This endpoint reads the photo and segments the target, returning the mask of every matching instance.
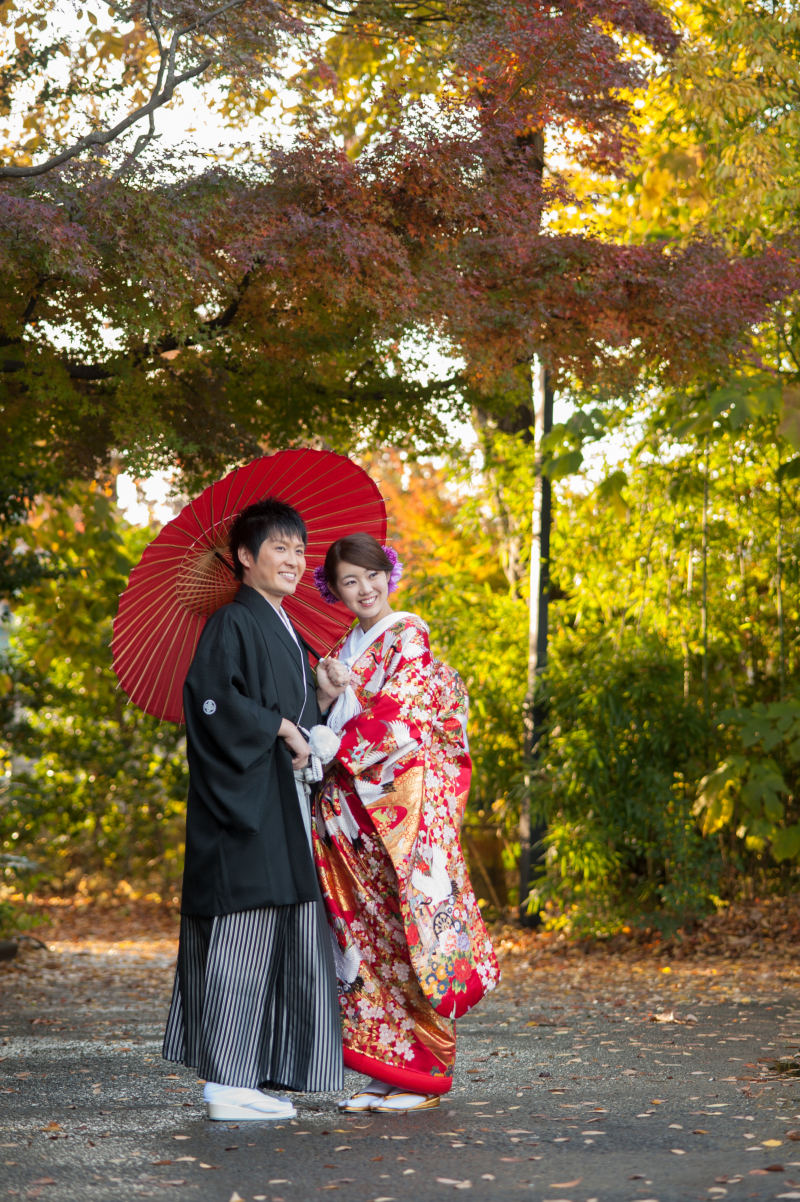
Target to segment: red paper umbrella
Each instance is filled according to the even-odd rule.
[[[344,606],[328,606],[313,585],[313,569],[321,563],[330,544],[348,532],[365,531],[384,543],[386,535],[386,507],[377,487],[364,470],[346,458],[328,451],[286,450],[259,459],[235,471],[208,488],[163,529],[145,551],[122,595],[113,633],[114,666],[121,686],[132,702],[151,715],[171,721],[183,722],[182,692],[184,681],[207,617],[234,598],[240,583],[234,578],[227,540],[233,519],[246,506],[269,495],[297,507],[308,527],[307,570],[295,594],[286,599],[285,607],[294,624],[315,648],[328,652],[353,620]]]

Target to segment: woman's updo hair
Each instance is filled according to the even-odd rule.
[[[395,565],[379,542],[372,535],[360,532],[343,537],[332,544],[327,551],[323,569],[326,582],[329,588],[335,592],[337,585],[337,570],[340,563],[344,562],[373,571],[383,571],[390,575]]]

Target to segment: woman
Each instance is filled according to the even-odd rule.
[[[497,963],[473,893],[457,838],[468,796],[471,770],[465,735],[467,697],[458,674],[431,656],[426,623],[410,612],[393,612],[388,597],[402,571],[395,553],[367,534],[354,534],[334,542],[314,580],[327,602],[344,604],[359,621],[325,662],[332,680],[341,685],[342,666],[350,670],[350,684],[329,713],[328,728],[336,734],[324,758],[329,759],[315,809],[314,852],[332,931],[342,1013],[345,1065],[370,1077],[366,1086],[339,1105],[347,1111],[405,1112],[436,1107],[451,1086],[455,1052],[455,1021],[500,980]]]

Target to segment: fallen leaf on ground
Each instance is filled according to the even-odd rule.
[[[558,1183],[550,1183],[549,1188],[571,1188],[581,1183],[583,1177],[581,1177],[568,1182]]]

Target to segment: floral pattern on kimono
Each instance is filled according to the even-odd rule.
[[[316,861],[333,935],[343,1014],[346,1064],[368,1072],[378,1063],[449,1079],[455,1054],[453,1019],[467,1013],[499,979],[498,965],[471,886],[458,838],[469,790],[471,767],[465,737],[467,697],[458,673],[431,657],[426,624],[413,615],[405,615],[367,648],[352,667],[353,687],[363,710],[343,726],[340,750],[327,770],[317,802],[314,840]],[[395,1084],[409,1083],[409,1072],[394,1077]]]

